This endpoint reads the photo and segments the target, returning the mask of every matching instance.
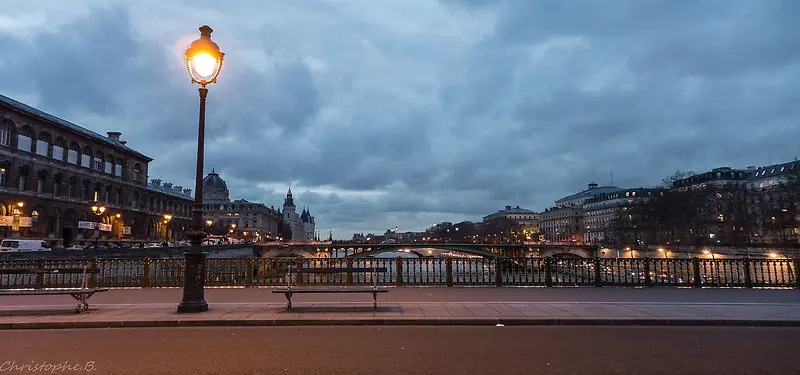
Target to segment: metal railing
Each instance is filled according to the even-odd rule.
[[[288,267],[316,268],[320,267],[361,268],[386,268],[386,272],[377,274],[378,285],[441,286],[594,286],[671,287],[789,287],[800,288],[800,262],[796,259],[675,259],[629,258],[609,259],[549,258],[509,258],[493,259],[471,258],[210,258],[206,260],[206,287],[263,287],[285,285]],[[0,269],[80,267],[88,263],[98,268],[99,272],[91,281],[93,286],[115,288],[183,287],[184,259],[95,259],[91,260],[34,260],[0,261]],[[0,288],[23,288],[37,286],[52,288],[80,286],[80,275],[38,274],[0,274]],[[364,272],[342,272],[329,274],[293,273],[293,283],[301,285],[372,285],[374,275]]]

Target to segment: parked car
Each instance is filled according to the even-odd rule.
[[[0,252],[22,252],[45,251],[52,251],[46,241],[40,240],[7,239],[0,242]]]

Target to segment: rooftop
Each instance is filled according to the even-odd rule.
[[[786,163],[771,165],[763,167],[756,168],[754,173],[750,176],[749,180],[757,180],[767,178],[775,177],[787,174],[795,174],[800,173],[800,161],[794,160]]]
[[[557,200],[556,204],[580,198],[587,197],[591,197],[603,194],[606,194],[622,190],[621,188],[613,186],[596,186],[598,185],[593,183],[589,184],[589,188],[580,192],[567,196]]]
[[[112,140],[91,130],[42,111],[30,106],[0,94],[0,102],[4,103],[19,110],[41,118],[47,121],[53,122],[59,125],[63,126],[80,134],[112,146],[120,148],[145,159],[152,161],[153,159],[127,146]]]

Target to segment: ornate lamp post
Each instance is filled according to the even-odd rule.
[[[189,235],[190,243],[189,251],[185,255],[185,282],[183,299],[177,309],[179,313],[186,312],[201,312],[209,310],[204,297],[205,265],[205,254],[202,250],[202,242],[206,235],[204,231],[202,181],[204,153],[205,106],[208,90],[206,86],[210,83],[215,83],[221,68],[224,54],[220,50],[218,45],[211,40],[212,29],[205,25],[199,28],[201,34],[200,38],[192,42],[185,54],[187,68],[193,83],[200,83],[199,93],[200,101],[198,135],[195,196],[192,208],[192,221]]]
[[[164,241],[167,242],[170,240],[169,235],[169,223],[173,217],[171,214],[165,214],[163,215],[164,221],[164,227],[165,231],[164,236]]]
[[[12,238],[20,238],[22,208],[24,207],[24,202],[21,201],[16,203],[15,207],[12,208],[12,215],[13,213],[12,222]]]
[[[100,233],[99,226],[100,222],[99,221],[95,223],[94,232],[93,234],[95,247],[97,247],[99,241]],[[94,205],[95,206],[91,206],[91,209],[94,214],[98,216],[102,216],[104,213],[107,207]]]

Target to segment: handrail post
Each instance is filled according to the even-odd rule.
[[[753,286],[752,280],[751,277],[751,270],[750,259],[748,258],[744,258],[743,261],[744,282],[746,288],[752,288]]]
[[[552,258],[550,257],[546,257],[545,260],[545,283],[546,287],[553,287],[552,270]]]
[[[702,282],[700,272],[700,265],[699,258],[695,257],[692,260],[693,271],[694,279],[693,287],[696,288],[701,288],[702,286]]]
[[[651,271],[651,259],[647,256],[644,260],[645,283],[646,288],[647,287],[652,287],[653,285],[651,274],[650,269]]]
[[[93,272],[91,275],[91,287],[95,288],[99,287],[99,283],[98,280],[100,273],[101,269],[100,268],[100,259],[98,258],[94,258],[92,264],[93,268],[98,270],[98,272]]]
[[[44,272],[43,274],[44,266],[44,259],[38,259],[35,263],[36,273],[35,284],[34,288],[39,289],[43,288],[44,284]]]
[[[395,260],[395,265],[396,271],[395,269],[396,277],[396,285],[399,285],[398,286],[403,284],[403,279],[402,274],[403,270],[402,265],[402,257],[396,257]]]
[[[603,282],[601,278],[601,265],[600,258],[595,256],[594,261],[594,277],[595,275],[594,286],[597,287],[601,287],[603,286]]]
[[[795,287],[800,290],[800,258],[796,258],[795,260],[794,258],[795,276]]]
[[[151,259],[149,258],[145,258],[144,261],[143,270],[144,274],[143,287],[148,289],[151,285]]]
[[[351,258],[347,258],[346,261],[346,266],[348,270],[346,274],[346,285],[349,285],[348,286],[353,284],[353,273],[352,269],[353,265],[353,259]]]
[[[498,257],[499,258],[495,258],[495,283],[497,287],[502,287],[502,259]]]
[[[452,258],[446,258],[445,261],[446,261],[445,266],[446,264],[446,286],[448,287],[452,287],[453,285],[452,261]]]
[[[245,287],[252,287],[253,285],[253,276],[254,264],[254,260],[252,257],[248,257],[250,258],[247,258],[246,267],[246,272]]]

